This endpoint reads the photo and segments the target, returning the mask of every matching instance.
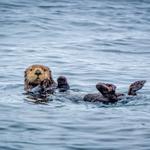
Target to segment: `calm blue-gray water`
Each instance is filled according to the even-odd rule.
[[[57,150],[119,150],[125,149],[132,150],[150,150],[150,33],[150,0],[83,0],[0,0],[0,103],[0,150],[46,150],[50,149]],[[59,75],[65,75],[68,79],[72,90],[68,93],[53,95],[52,100],[45,104],[35,104],[26,100],[26,95],[24,95],[24,69],[32,64],[43,64],[50,67],[53,73],[53,78],[56,80]],[[144,88],[138,92],[138,96],[129,99],[125,99],[113,105],[107,105],[96,103],[86,103],[82,101],[82,97],[88,93],[97,92],[95,86],[98,81],[102,82],[113,83],[118,87],[118,91],[126,93],[128,89],[129,84],[140,79],[146,79],[147,82]]]

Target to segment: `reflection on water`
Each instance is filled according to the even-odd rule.
[[[150,63],[149,59],[150,55],[150,35],[148,34],[150,29],[150,10],[150,4],[148,0],[122,1],[116,1],[112,0],[108,1],[88,0],[75,1],[71,0],[50,0],[39,0],[35,1],[31,0],[22,1],[16,0],[0,0],[0,53],[1,57],[0,62],[0,123],[0,149],[13,150],[27,149],[38,150],[52,148],[50,149],[97,150],[101,149],[105,150],[136,149],[148,150],[150,146],[149,142],[150,134],[149,122],[150,114],[150,91],[150,82],[149,78],[150,74],[149,69]],[[60,75],[66,75],[73,90],[65,94],[58,94],[51,97],[52,100],[45,104],[37,104],[27,101],[27,97],[24,95],[23,82],[24,69],[30,65],[35,63],[49,66],[53,72],[53,76],[55,80]],[[130,99],[126,98],[117,104],[111,105],[85,103],[81,100],[85,94],[89,92],[96,92],[95,85],[98,81],[114,83],[118,87],[118,91],[126,93],[131,82],[141,79],[147,79],[146,86],[139,92],[139,96]]]

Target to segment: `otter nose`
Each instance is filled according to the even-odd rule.
[[[40,70],[36,70],[35,73],[35,74],[39,76],[41,74],[42,74]]]

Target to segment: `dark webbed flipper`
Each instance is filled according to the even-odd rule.
[[[116,91],[116,86],[112,84],[108,84],[102,83],[99,82],[96,86],[97,90],[105,97],[106,97],[110,100],[112,100],[116,101],[117,100],[117,96],[115,92],[116,92],[115,89]]]
[[[116,86],[112,84],[107,84],[98,82],[100,83],[96,84],[96,87],[99,92],[101,92],[101,93],[104,97],[108,95],[106,94],[114,94],[116,89]]]
[[[142,88],[146,82],[146,80],[139,80],[141,81],[137,81],[133,83],[129,86],[128,95],[137,95],[137,93],[136,92]]]
[[[61,77],[58,77],[57,81],[58,83],[57,87],[59,90],[59,92],[64,92],[70,89],[70,87],[67,81],[67,78],[63,76],[59,76]]]

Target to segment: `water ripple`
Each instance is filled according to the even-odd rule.
[[[24,1],[16,0],[0,0],[0,11],[1,15],[0,20],[0,53],[1,57],[0,62],[0,123],[0,149],[13,150],[27,149],[46,150],[50,148],[60,150],[68,150],[72,149],[77,150],[97,150],[101,149],[106,150],[116,150],[125,149],[132,150],[137,149],[144,150],[148,150],[150,146],[149,141],[150,136],[149,131],[150,121],[150,79],[149,81],[150,73],[149,69],[150,63],[149,59],[150,51],[150,35],[148,34],[150,30],[150,2],[147,0],[106,1],[92,0],[72,1],[74,0],[35,0],[28,0]],[[56,80],[58,76],[63,75],[67,77],[71,87],[70,93],[57,93],[49,98],[48,103],[36,103],[30,100],[24,93],[24,71],[27,66],[34,64],[43,64],[50,67],[52,71],[53,77]],[[84,94],[98,92],[95,87],[97,82],[109,82],[115,84],[119,92],[127,93],[130,83],[140,79],[147,80],[145,87],[140,91],[136,97],[126,97],[116,104],[87,103],[82,101]]]

